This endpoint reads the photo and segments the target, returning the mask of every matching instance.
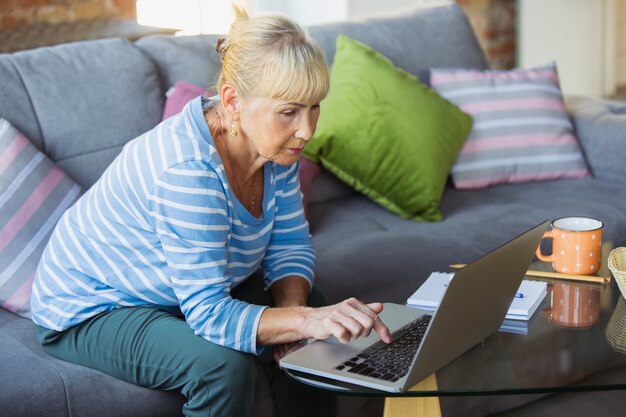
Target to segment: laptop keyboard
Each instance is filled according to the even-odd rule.
[[[423,315],[392,334],[392,342],[388,344],[381,340],[365,349],[356,356],[338,365],[335,369],[383,380],[394,382],[406,375],[413,359],[421,343],[424,334],[432,317],[431,315]]]

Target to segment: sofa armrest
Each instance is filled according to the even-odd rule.
[[[626,102],[605,99],[576,97],[567,97],[566,104],[574,124],[576,132],[590,168],[595,178],[616,182],[626,182]]]

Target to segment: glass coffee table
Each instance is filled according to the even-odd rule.
[[[548,294],[543,303],[529,321],[519,321],[513,333],[500,331],[434,374],[419,383],[409,391],[401,394],[394,394],[366,389],[338,390],[339,395],[386,397],[384,416],[441,416],[439,397],[450,396],[532,394],[585,391],[626,390],[626,300],[621,294],[613,278],[610,283],[604,285],[561,280],[548,280]],[[615,245],[606,242],[603,246],[603,263],[598,275],[611,276],[606,264],[606,258]],[[551,271],[550,264],[533,263],[530,269]],[[620,242],[616,246],[625,246],[626,242]],[[300,376],[292,375],[305,383]]]

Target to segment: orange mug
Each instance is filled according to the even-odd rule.
[[[563,273],[586,275],[594,274],[599,270],[601,262],[602,229],[604,224],[596,219],[584,217],[566,217],[555,220],[551,223],[553,230],[545,232],[543,239],[549,238],[553,240],[551,255],[546,256],[541,253],[541,244],[537,250],[536,255],[541,261],[551,262],[555,271]]]

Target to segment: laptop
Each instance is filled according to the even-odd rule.
[[[427,311],[390,303],[384,303],[384,309],[379,316],[392,332],[392,342],[388,345],[382,341],[374,331],[366,338],[361,338],[345,345],[333,337],[323,340],[309,340],[304,346],[281,359],[280,366],[295,377],[313,385],[340,390],[347,390],[368,388],[396,393],[405,391],[426,377],[440,369],[483,341],[498,330],[521,283],[549,222],[545,221],[456,272],[436,312]]]

